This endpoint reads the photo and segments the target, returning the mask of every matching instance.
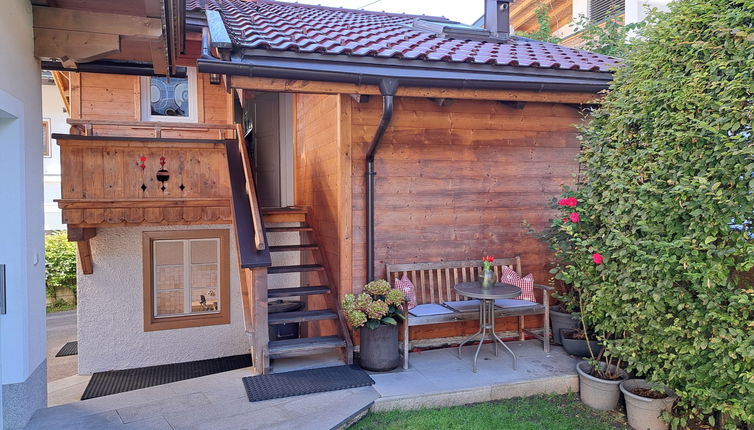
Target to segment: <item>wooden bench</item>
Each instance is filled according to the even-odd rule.
[[[471,260],[469,261],[453,261],[401,264],[390,264],[386,265],[388,280],[391,284],[405,274],[414,284],[417,306],[425,304],[435,304],[454,311],[447,314],[416,316],[407,313],[404,327],[404,369],[408,369],[410,345],[409,327],[467,320],[479,319],[479,310],[460,312],[442,304],[446,302],[467,300],[467,298],[456,294],[453,286],[461,282],[478,280],[481,270],[481,261]],[[524,340],[526,332],[543,341],[545,353],[550,350],[549,306],[549,294],[554,288],[550,286],[535,284],[534,288],[542,291],[542,302],[524,306],[506,307],[498,307],[495,312],[496,318],[512,316],[518,316],[518,332],[520,340]],[[493,267],[496,276],[499,280],[503,266],[512,267],[521,277],[521,264],[520,257],[495,259]],[[543,335],[529,331],[524,326],[524,318],[528,315],[544,315],[544,331]]]

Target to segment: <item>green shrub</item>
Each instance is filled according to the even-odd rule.
[[[680,396],[679,410],[671,422],[676,427],[684,425],[688,416],[706,416],[711,422],[718,411],[729,415],[735,421],[754,423],[754,287],[749,276],[741,276],[754,268],[754,136],[754,0],[685,0],[671,3],[671,13],[655,15],[631,47],[609,93],[583,133],[581,181],[577,190],[565,194],[578,200],[576,206],[561,205],[561,216],[552,221],[551,244],[560,263],[554,271],[556,277],[582,292],[584,318],[596,332],[613,339],[606,341],[608,351],[626,361],[629,369],[650,380],[670,385]],[[567,218],[573,211],[581,215],[577,223]]]
[[[64,231],[50,234],[45,237],[45,257],[46,289],[48,297],[54,297],[55,290],[60,287],[69,288],[76,294],[76,243],[67,241],[67,235]]]

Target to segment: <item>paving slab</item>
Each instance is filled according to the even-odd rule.
[[[511,356],[501,348],[496,358],[490,345],[484,345],[480,356],[478,373],[472,373],[473,348],[468,348],[459,361],[455,347],[411,354],[411,367],[384,373],[370,372],[376,385],[365,387],[249,403],[241,379],[251,374],[251,368],[242,369],[53,407],[37,411],[27,427],[34,430],[102,429],[107,430],[141,429],[148,430],[211,430],[297,429],[327,430],[344,428],[369,410],[375,411],[449,406],[485,402],[498,399],[547,393],[562,393],[578,390],[578,379],[575,369],[576,360],[556,346],[546,355],[539,341],[507,342],[518,357],[518,368],[513,370]],[[322,356],[317,358],[276,360],[273,365],[276,372],[340,364],[336,356]],[[85,381],[81,379],[70,379],[57,382],[58,391],[72,390]]]

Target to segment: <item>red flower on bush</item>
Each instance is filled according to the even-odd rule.
[[[603,262],[603,257],[602,255],[598,253],[594,253],[592,256],[592,258],[595,264],[599,265],[600,264]]]
[[[574,212],[569,215],[570,222],[577,223],[580,221],[580,217],[578,213],[576,212]]]
[[[569,197],[569,198],[560,199],[558,203],[560,207],[561,206],[575,207],[579,204],[577,199],[573,197]]]

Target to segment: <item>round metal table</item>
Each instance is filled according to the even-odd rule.
[[[458,348],[458,355],[460,360],[463,345],[480,335],[479,344],[474,355],[473,368],[473,372],[477,373],[477,361],[479,353],[489,331],[493,341],[495,354],[497,357],[497,341],[513,356],[513,368],[516,369],[516,357],[512,350],[495,334],[495,315],[494,311],[496,299],[505,299],[518,297],[521,293],[521,289],[511,284],[497,283],[492,288],[482,288],[480,282],[464,282],[453,286],[456,293],[462,296],[480,300],[480,327],[479,331],[468,338],[461,343]]]

